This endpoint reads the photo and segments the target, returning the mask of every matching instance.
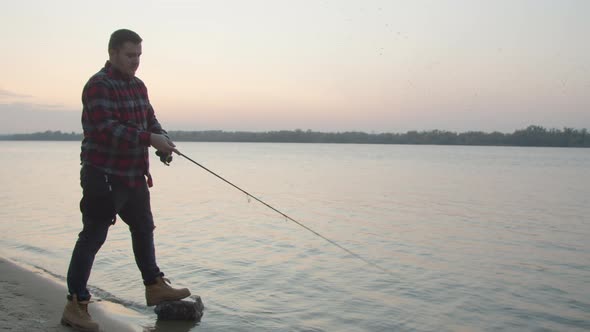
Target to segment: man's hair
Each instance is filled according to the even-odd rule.
[[[108,46],[108,50],[115,49],[120,49],[123,45],[123,44],[127,42],[131,42],[135,44],[138,44],[142,42],[142,38],[138,34],[133,31],[126,29],[121,29],[116,31],[111,34]]]

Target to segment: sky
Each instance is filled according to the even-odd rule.
[[[405,132],[410,130],[491,131],[511,132],[534,124],[550,128],[590,128],[590,44],[587,39],[590,28],[590,1],[581,0],[209,0],[131,1],[1,0],[0,29],[0,134],[55,130],[80,132],[81,91],[88,78],[101,69],[108,58],[107,46],[110,33],[121,28],[134,29],[143,39],[143,54],[137,75],[146,83],[158,119],[166,130],[216,130],[239,131],[303,130],[326,131]]]

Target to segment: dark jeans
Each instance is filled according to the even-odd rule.
[[[129,227],[131,233],[133,250],[136,263],[142,275],[143,280],[146,285],[152,284],[158,276],[163,276],[156,262],[153,234],[154,226],[150,203],[150,194],[146,183],[134,188],[127,187],[110,175],[106,175],[101,171],[89,166],[83,166],[81,172],[81,185],[83,189],[83,197],[80,203],[80,207],[82,214],[83,228],[78,237],[72,255],[67,276],[68,290],[70,294],[77,294],[78,300],[87,300],[91,297],[87,287],[87,283],[96,254],[106,240],[109,227],[115,223],[117,213]]]

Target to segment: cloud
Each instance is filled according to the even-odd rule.
[[[48,105],[29,103],[16,102],[14,103],[0,103],[0,117],[4,120],[0,122],[0,134],[29,133],[50,130],[60,130],[66,132],[81,132],[80,116],[80,112],[72,110],[66,110],[59,105]]]
[[[2,120],[0,123],[0,134],[4,134],[27,133],[50,130],[60,130],[66,132],[76,131],[81,133],[80,116],[80,112],[72,110],[62,104],[46,103],[32,95],[22,93],[2,88],[0,88],[0,116]]]
[[[33,98],[33,96],[31,95],[23,94],[15,92],[0,88],[0,100],[2,99],[9,98],[26,99]]]

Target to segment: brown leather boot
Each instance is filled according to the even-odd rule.
[[[187,297],[191,295],[190,291],[186,288],[177,289],[173,288],[169,285],[170,281],[167,279],[162,277],[158,277],[155,284],[150,285],[146,286],[146,292],[145,294],[146,298],[147,306],[153,306],[165,301],[175,301],[180,300]]]
[[[75,294],[70,297],[68,297],[68,301],[66,305],[62,316],[61,323],[62,325],[69,326],[79,331],[86,332],[99,332],[99,326],[92,318],[88,312],[88,305],[91,301],[78,301],[76,294]]]

